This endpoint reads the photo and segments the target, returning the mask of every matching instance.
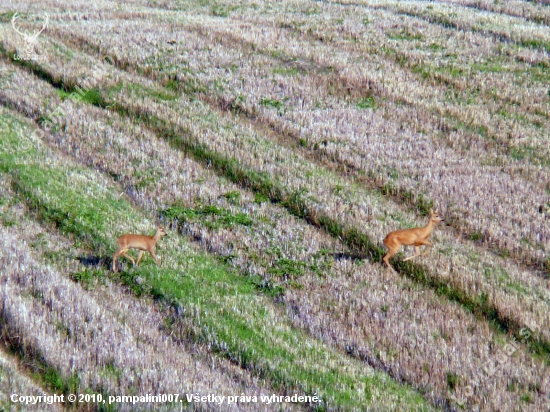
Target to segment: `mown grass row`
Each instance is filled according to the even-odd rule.
[[[253,283],[232,271],[209,255],[192,250],[183,237],[176,235],[164,243],[162,267],[158,267],[147,261],[140,267],[124,271],[118,278],[138,294],[147,294],[170,303],[179,315],[169,320],[168,326],[183,339],[190,338],[208,344],[216,351],[257,375],[266,379],[278,390],[285,392],[302,391],[309,394],[317,393],[323,400],[322,404],[309,406],[318,410],[348,409],[361,410],[366,404],[379,405],[383,397],[408,410],[430,410],[422,397],[407,387],[399,385],[382,374],[374,372],[363,364],[322,345],[307,335],[291,327],[287,322],[278,320],[279,316],[268,299],[258,294]],[[114,229],[124,222],[149,220],[125,200],[109,190],[89,181],[85,192],[72,183],[77,175],[85,175],[89,172],[84,168],[55,168],[39,160],[56,154],[32,150],[25,153],[18,151],[15,137],[4,143],[1,154],[0,172],[10,177],[13,189],[42,222],[55,225],[62,234],[74,238],[75,244],[104,256],[110,255],[115,237]]]

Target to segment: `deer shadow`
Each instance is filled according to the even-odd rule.
[[[332,256],[335,260],[362,260],[366,258],[366,256],[361,254],[355,253],[349,253],[340,252],[336,253],[333,253]]]
[[[104,256],[90,255],[88,256],[79,256],[76,258],[83,266],[88,267],[101,268],[106,269],[110,269],[112,262],[112,256]]]

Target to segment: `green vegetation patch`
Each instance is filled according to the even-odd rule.
[[[519,43],[520,46],[528,48],[539,49],[543,50],[547,52],[550,52],[550,42],[545,40],[539,39],[522,39]]]
[[[98,283],[98,281],[103,281],[107,278],[103,269],[94,269],[86,267],[82,270],[71,274],[71,279],[76,282],[80,283],[84,289],[88,290],[92,289],[94,285]],[[55,261],[57,259],[51,259]]]
[[[138,84],[132,84],[128,86],[135,90],[141,91],[150,96],[157,99],[165,101],[171,101],[177,99],[178,95],[177,94],[178,82],[172,79],[166,82],[164,88],[155,89]]]
[[[224,18],[229,17],[230,14],[239,8],[239,6],[224,5],[223,3],[219,4],[216,4],[211,7],[211,14],[216,17],[222,17]]]
[[[187,95],[192,98],[198,94],[206,94],[208,91],[207,87],[203,84],[196,77],[189,76],[182,80],[178,82],[177,90],[180,90]]]
[[[181,205],[174,205],[160,212],[165,218],[177,221],[181,223],[192,222],[201,224],[212,230],[217,230],[223,228],[230,228],[236,225],[251,226],[254,222],[245,212],[234,213],[227,209],[211,205],[194,208],[188,208]]]
[[[277,67],[272,70],[273,74],[278,74],[284,76],[288,76],[290,77],[295,76],[304,72],[304,71],[297,67]]]
[[[93,89],[86,90],[81,96],[81,100],[95,106],[101,107],[105,105],[100,89],[96,88],[91,88]]]
[[[239,204],[241,199],[241,194],[238,190],[234,190],[223,194],[222,197],[224,197],[229,203],[234,204]]]
[[[259,101],[261,106],[270,107],[275,109],[279,112],[283,112],[285,108],[285,104],[281,101],[276,99],[267,98],[263,98]]]
[[[257,192],[255,193],[254,202],[258,204],[269,202],[270,202],[270,198],[264,194]]]
[[[444,49],[444,47],[436,43],[432,42],[428,47],[429,50],[434,51],[438,51]]]
[[[290,277],[294,279],[304,274],[305,269],[307,266],[306,262],[300,261],[295,261],[290,259],[284,258],[280,258],[268,269],[268,273],[275,276],[284,277]]]
[[[356,106],[361,109],[374,109],[376,108],[376,104],[375,100],[373,96],[367,96],[369,97],[365,97],[358,100]]]
[[[105,231],[107,223],[103,217],[107,211],[114,207],[124,207],[124,203],[112,196],[108,199],[110,204],[106,203],[104,199],[91,197],[83,198],[77,189],[70,187],[67,171],[52,169],[45,169],[33,164],[19,164],[6,161],[0,167],[0,171],[4,173],[10,173],[14,187],[20,197],[28,204],[30,208],[37,211],[41,220],[55,224],[61,233],[68,235],[75,235],[79,240],[92,246],[95,250],[106,251],[105,240],[101,233]]]

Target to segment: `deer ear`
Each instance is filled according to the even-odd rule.
[[[430,212],[431,215],[435,213],[434,212],[432,208],[431,207]]]

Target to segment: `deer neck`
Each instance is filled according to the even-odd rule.
[[[427,225],[422,229],[424,229],[423,231],[426,237],[430,235],[433,230],[435,226],[436,222],[430,219],[430,220]]]

